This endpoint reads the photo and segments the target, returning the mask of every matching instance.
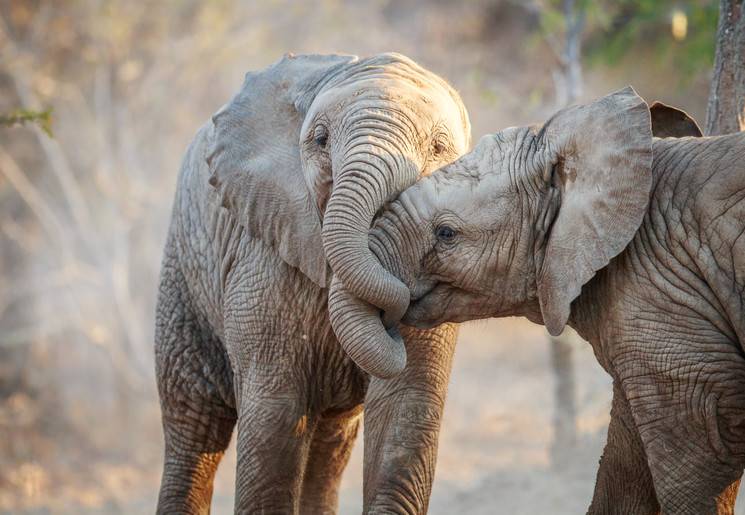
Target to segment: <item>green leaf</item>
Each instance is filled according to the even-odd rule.
[[[36,123],[51,139],[53,136],[51,129],[53,107],[50,107],[43,111],[38,111],[21,108],[15,109],[4,115],[0,115],[0,125],[11,127],[18,125],[24,125],[27,123]]]

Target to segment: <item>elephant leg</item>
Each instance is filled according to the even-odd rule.
[[[317,417],[308,407],[307,392],[293,376],[293,367],[283,367],[282,363],[288,363],[290,358],[274,356],[270,359],[277,364],[234,361],[236,392],[238,411],[237,458],[235,513],[277,513],[285,514],[298,512],[303,475],[312,436],[316,427]]]
[[[651,473],[648,467],[643,445],[638,433],[627,400],[618,382],[614,380],[613,398],[606,446],[599,466],[593,499],[588,514],[660,514],[660,507],[655,494]]]
[[[155,345],[157,382],[160,396],[165,442],[165,459],[157,513],[209,513],[214,477],[218,465],[229,443],[236,419],[229,364],[226,353],[212,333],[203,329],[185,305],[178,273],[172,269],[164,268],[157,313]]]
[[[679,328],[657,323],[654,333],[630,330],[627,334],[638,334],[642,338],[617,344],[613,362],[644,448],[662,513],[722,514],[734,512],[734,502],[745,463],[745,416],[742,408],[745,404],[745,363],[737,347],[710,326],[693,319],[687,333],[681,333]]]
[[[327,514],[337,513],[339,489],[343,471],[348,463],[358,432],[362,415],[362,405],[350,411],[332,415],[324,415],[320,420],[313,435],[303,481],[300,513]]]
[[[722,447],[714,448],[722,444],[715,441],[722,437],[717,432],[724,428],[723,420],[718,418],[716,414],[706,413],[710,406],[700,406],[701,411],[694,414],[682,414],[667,419],[659,417],[656,423],[649,421],[650,408],[632,405],[637,420],[644,420],[638,427],[644,444],[658,499],[663,513],[720,514],[733,514],[735,501],[743,470],[742,457],[737,458]],[[667,406],[657,413],[671,412],[685,409],[682,399],[672,398]],[[694,420],[700,416],[710,420]]]
[[[407,349],[407,366],[400,375],[387,381],[371,377],[365,401],[364,443],[365,449],[364,488],[364,513],[426,513],[434,475],[440,426],[458,331],[458,325],[444,324],[434,329],[423,331],[404,326],[399,327]]]

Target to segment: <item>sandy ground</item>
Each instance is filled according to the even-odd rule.
[[[596,362],[590,346],[575,336],[566,340],[570,349],[569,374],[560,379],[551,353],[554,346],[544,329],[519,318],[466,324],[462,327],[442,426],[437,471],[429,508],[429,514],[570,514],[585,513],[591,499],[597,465],[605,440],[611,396],[610,379]],[[72,462],[62,453],[51,468],[48,463],[29,463],[17,468],[0,464],[0,513],[67,514],[145,514],[154,512],[162,462],[162,434],[155,422],[147,439],[128,456],[97,462]],[[339,513],[360,514],[362,503],[362,442],[359,438],[343,480]],[[235,472],[235,448],[233,442],[217,474],[212,513],[219,515],[232,513]],[[745,515],[745,501],[741,501],[736,513]],[[574,411],[574,421],[558,416]],[[557,392],[570,393],[562,398]]]
[[[442,426],[436,475],[428,514],[435,515],[459,513],[473,515],[550,513],[556,515],[586,513],[592,497],[598,462],[605,444],[612,392],[611,380],[598,364],[589,345],[574,334],[566,340],[571,351],[570,380],[575,416],[572,431],[561,431],[557,439],[557,405],[567,401],[558,397],[557,386],[567,381],[558,377],[552,359],[552,344],[545,329],[522,319],[502,319],[464,324],[461,329]],[[339,514],[360,514],[362,503],[362,442],[359,438],[343,480]],[[217,514],[232,514],[234,455],[231,451],[219,473],[212,510]],[[735,514],[745,515],[745,500],[741,500]]]
[[[470,323],[462,327],[443,421],[436,477],[429,509],[430,514],[450,514],[458,512],[472,514],[584,513],[591,499],[597,463],[604,444],[611,396],[611,384],[609,378],[596,362],[589,346],[578,339],[571,341],[576,415],[574,436],[554,446],[556,390],[557,381],[551,365],[551,344],[544,329],[520,318]],[[361,452],[358,448],[345,478],[340,513],[359,513],[361,504]]]
[[[589,345],[576,338],[570,341],[572,362],[574,371],[575,433],[559,445],[555,443],[556,391],[557,380],[551,362],[551,343],[544,329],[522,319],[503,319],[462,325],[441,432],[437,470],[429,511],[433,515],[459,512],[471,514],[584,513],[590,503],[598,461],[605,441],[611,396],[611,384],[609,378],[596,362]],[[340,514],[360,514],[362,502],[362,443],[360,437],[344,476],[340,501]],[[218,473],[213,512],[219,514],[232,513],[234,455],[231,451]]]

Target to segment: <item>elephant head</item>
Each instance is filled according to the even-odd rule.
[[[522,315],[544,324],[552,335],[560,334],[570,314],[570,305],[593,275],[626,247],[643,220],[651,187],[652,141],[649,109],[629,86],[609,96],[559,111],[544,125],[514,128],[483,137],[471,152],[405,190],[376,221],[370,233],[370,247],[382,264],[410,288],[411,302],[402,322],[424,329],[448,321],[457,322],[485,317]]]
[[[408,307],[408,288],[378,264],[368,248],[368,230],[378,210],[407,187],[465,152],[469,146],[470,126],[464,106],[456,92],[445,81],[399,54],[385,54],[363,59],[341,55],[288,56],[262,71],[248,73],[240,91],[213,118],[213,148],[209,158],[210,182],[218,191],[222,202],[253,237],[261,238],[267,246],[276,250],[287,263],[299,269],[321,288],[344,284],[343,291],[353,294],[358,308],[371,315],[397,321]],[[401,337],[373,336],[338,296],[330,295],[329,310],[336,331],[350,357],[368,373],[386,378],[400,372],[407,360]],[[381,354],[392,358],[386,361],[377,359]]]

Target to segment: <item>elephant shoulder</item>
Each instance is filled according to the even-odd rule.
[[[706,138],[706,145],[696,159],[696,180],[690,182],[699,185],[693,193],[692,214],[701,226],[701,234],[710,236],[712,246],[732,248],[736,244],[745,252],[745,238],[742,238],[745,215],[745,164],[745,132],[730,135]]]
[[[180,167],[174,199],[171,224],[169,230],[169,242],[178,248],[180,261],[187,264],[194,263],[198,265],[192,275],[212,275],[219,263],[239,252],[241,245],[245,245],[243,229],[229,211],[221,206],[221,201],[217,192],[209,183],[210,171],[206,160],[214,145],[214,129],[212,123],[208,122],[201,127],[187,148]]]
[[[181,163],[176,186],[173,205],[173,213],[171,231],[182,229],[180,237],[190,233],[198,234],[215,223],[220,205],[220,201],[218,195],[208,182],[210,173],[206,159],[212,147],[214,138],[214,130],[211,123],[205,123],[199,130],[188,146]]]
[[[681,178],[678,186],[679,196],[687,194],[691,200],[690,208],[694,217],[706,223],[715,222],[719,219],[733,219],[740,223],[745,217],[745,152],[745,132],[728,135],[688,140],[677,149]]]
[[[188,209],[217,198],[216,194],[209,184],[210,171],[206,160],[214,143],[214,129],[211,122],[206,122],[198,131],[188,146],[181,163],[177,181],[174,209]]]

